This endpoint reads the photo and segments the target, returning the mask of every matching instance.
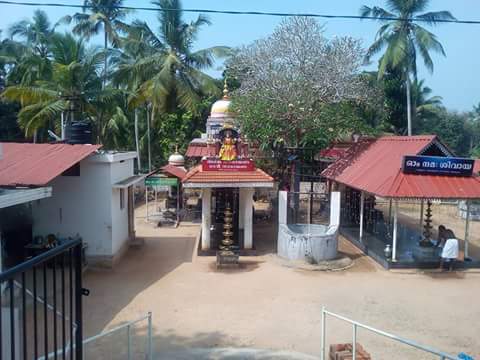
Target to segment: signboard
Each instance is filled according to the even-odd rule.
[[[202,170],[205,171],[254,171],[255,169],[254,160],[249,159],[226,161],[218,159],[206,159],[202,161]]]
[[[472,159],[448,157],[426,156],[404,156],[402,168],[404,173],[415,174],[443,175],[458,176],[473,176],[474,160]]]
[[[177,178],[170,178],[154,176],[149,177],[145,178],[145,185],[148,186],[176,186],[178,181]]]

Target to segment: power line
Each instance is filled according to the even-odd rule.
[[[382,17],[380,18],[371,16],[349,15],[336,15],[313,13],[284,13],[276,12],[254,11],[212,10],[214,9],[196,9],[192,8],[182,9],[175,8],[163,9],[152,7],[115,6],[115,9],[139,11],[180,11],[190,13],[207,13],[216,14],[239,15],[271,16],[284,17],[293,17],[297,16],[330,19],[346,19],[369,20],[397,20],[417,22],[432,22],[429,20],[416,17],[408,19],[404,19],[396,17]],[[91,8],[91,6],[85,6],[78,4],[52,3],[19,2],[4,0],[0,0],[0,4],[24,6],[49,7],[77,8],[82,9],[87,8]],[[446,19],[435,20],[436,23],[472,24],[480,25],[480,20],[468,20]]]

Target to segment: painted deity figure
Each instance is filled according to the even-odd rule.
[[[227,132],[222,145],[220,149],[219,156],[221,160],[228,161],[237,160],[236,140],[232,137],[230,132]]]

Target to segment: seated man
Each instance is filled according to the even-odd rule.
[[[449,263],[449,270],[452,271],[455,260],[458,258],[459,250],[459,246],[458,241],[455,236],[452,230],[446,229],[445,232],[445,237],[446,239],[442,249],[440,265],[440,269],[443,269],[443,263]]]

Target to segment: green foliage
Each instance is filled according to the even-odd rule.
[[[460,113],[448,111],[444,109],[440,109],[435,117],[426,119],[420,132],[427,134],[435,134],[455,152],[459,156],[469,156],[470,154],[471,135],[467,130],[469,115],[465,113]]]
[[[227,55],[229,48],[221,47],[193,51],[199,30],[210,22],[202,15],[190,23],[183,22],[181,12],[158,12],[160,24],[158,34],[154,33],[147,24],[138,20],[128,25],[122,22],[127,13],[116,8],[123,0],[86,0],[84,12],[61,19],[59,23],[73,23],[72,33],[59,34],[51,24],[45,12],[36,11],[32,20],[27,20],[14,24],[10,30],[13,39],[0,39],[0,121],[0,139],[16,139],[23,134],[28,137],[36,133],[38,141],[48,141],[47,128],[60,134],[60,118],[63,113],[68,121],[72,107],[78,110],[74,115],[76,120],[86,118],[93,122],[95,140],[103,144],[105,149],[134,150],[138,136],[141,154],[144,160],[147,155],[147,104],[153,104],[154,117],[151,121],[151,139],[153,164],[161,165],[178,144],[183,151],[192,137],[199,135],[212,103],[219,95],[220,83],[201,72],[213,64],[214,57]],[[86,46],[86,42],[97,33],[105,33],[104,49]],[[159,8],[182,7],[179,1],[158,1]],[[110,60],[109,82],[105,82],[106,55]],[[138,115],[138,134],[135,134],[135,108]],[[110,43],[115,49],[107,49]]]
[[[346,101],[332,104],[323,104],[315,113],[310,116],[302,114],[302,121],[300,125],[295,121],[289,121],[289,117],[298,119],[297,112],[308,113],[308,109],[301,108],[297,109],[284,104],[272,104],[266,99],[259,94],[254,102],[255,97],[235,97],[232,104],[233,110],[238,112],[237,118],[241,124],[243,133],[265,151],[279,149],[290,144],[295,144],[299,147],[322,149],[327,146],[331,141],[355,132],[366,134],[375,134],[374,130],[365,120],[369,111],[368,107]],[[278,117],[279,112],[284,114],[284,119]],[[272,106],[277,106],[276,112],[272,111]]]
[[[451,20],[455,19],[451,13],[447,11],[428,12],[420,14],[428,8],[429,0],[387,0],[387,10],[376,6],[372,7],[364,6],[360,9],[361,16],[368,16],[376,18],[382,24],[377,33],[375,41],[370,47],[366,56],[367,61],[384,49],[386,50],[381,57],[379,63],[378,76],[382,77],[388,69],[400,69],[406,74],[412,72],[416,77],[416,58],[419,53],[427,69],[433,72],[433,62],[429,52],[435,52],[445,56],[444,49],[434,34],[409,19],[417,19],[426,20],[428,25],[437,25],[439,20]],[[395,20],[386,20],[383,18],[395,18]]]

